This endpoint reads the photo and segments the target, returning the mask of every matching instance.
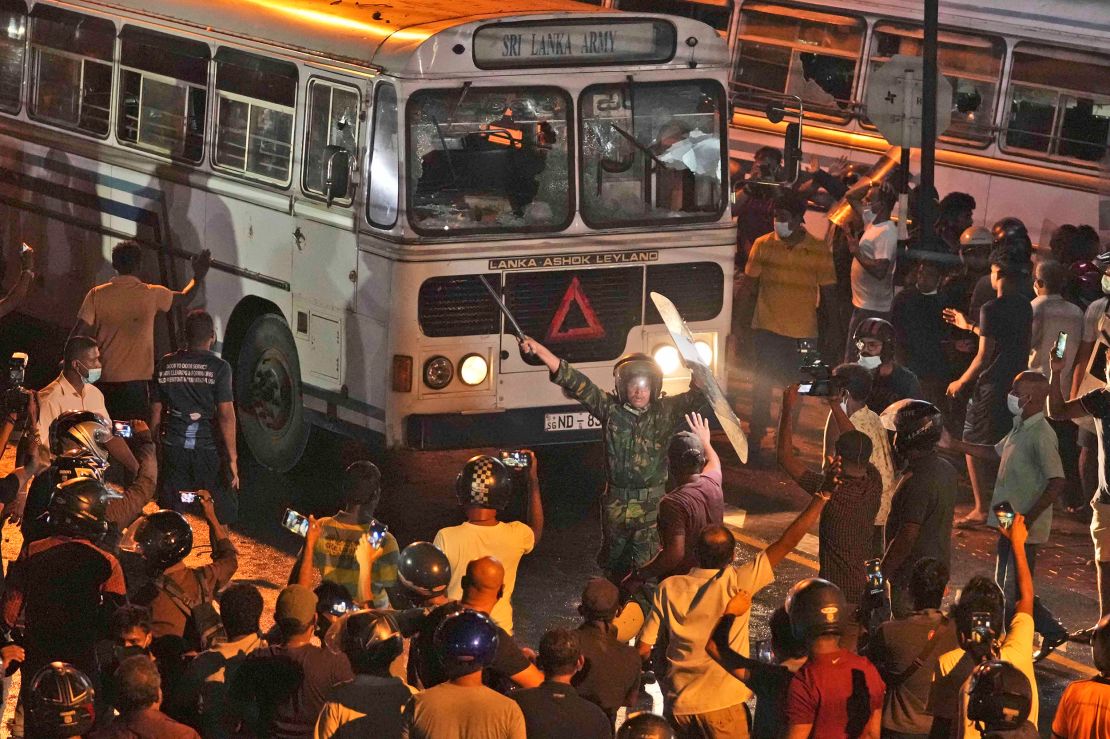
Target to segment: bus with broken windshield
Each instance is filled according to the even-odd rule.
[[[4,158],[0,203],[10,242],[37,245],[49,285],[67,285],[35,295],[30,311],[38,318],[68,329],[86,289],[110,277],[109,250],[123,238],[145,246],[144,278],[178,288],[189,278],[188,255],[210,248],[215,262],[204,287],[203,304],[216,318],[220,352],[232,365],[240,429],[255,458],[274,469],[289,469],[302,454],[312,425],[415,449],[561,443],[597,438],[597,424],[522,357],[482,279],[501,295],[523,328],[607,387],[615,359],[632,350],[656,354],[671,391],[684,390],[687,378],[647,293],[665,293],[686,317],[705,357],[718,370],[730,319],[733,242],[722,165],[727,153],[727,45],[711,27],[689,19],[603,10],[567,0],[527,0],[370,4],[339,0],[187,0],[153,5],[143,0],[0,1],[0,145]]]

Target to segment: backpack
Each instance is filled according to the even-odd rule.
[[[215,643],[226,640],[226,636],[219,611],[213,599],[214,595],[205,593],[204,582],[199,572],[192,568],[190,571],[196,579],[201,594],[198,602],[192,603],[188,595],[174,582],[161,574],[154,578],[151,584],[159,591],[165,594],[187,618],[185,637],[187,641],[199,646],[201,650],[210,648]]]

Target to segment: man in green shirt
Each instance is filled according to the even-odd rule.
[[[634,567],[645,565],[658,552],[657,507],[664,494],[668,475],[667,449],[671,438],[687,413],[700,407],[704,399],[699,388],[671,397],[661,397],[662,371],[650,357],[641,353],[626,355],[614,367],[615,392],[605,392],[583,374],[533,339],[529,338],[522,342],[523,352],[535,354],[550,371],[552,381],[561,386],[601,422],[606,454],[606,488],[603,499],[603,544],[599,562],[609,577],[617,582]]]

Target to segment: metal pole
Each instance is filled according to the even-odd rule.
[[[934,183],[935,148],[937,109],[938,63],[937,59],[938,43],[938,12],[939,0],[924,0],[923,97],[920,188],[917,200],[920,221],[921,246],[928,248],[935,236],[937,195]]]

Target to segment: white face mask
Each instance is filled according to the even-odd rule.
[[[869,226],[873,223],[875,219],[875,215],[873,211],[870,207],[865,207],[862,211],[862,219],[865,225],[865,226]]]
[[[781,239],[789,238],[793,234],[793,230],[788,222],[776,221],[774,223],[774,228],[776,235]]]
[[[1022,409],[1020,399],[1021,398],[1011,393],[1007,395],[1007,406],[1012,416],[1018,416],[1022,414]]]
[[[929,292],[922,292],[921,294],[924,296],[930,296],[937,295],[939,291],[935,289]]]
[[[84,368],[88,374],[84,378],[84,382],[90,384],[94,384],[98,382],[102,373],[102,367],[96,367],[94,368]]]
[[[1110,275],[1103,275],[1101,279],[1101,288],[1104,293],[1110,295]]]
[[[882,360],[881,356],[863,356],[861,355],[858,360],[858,364],[866,369],[871,370],[877,369],[882,364]]]

